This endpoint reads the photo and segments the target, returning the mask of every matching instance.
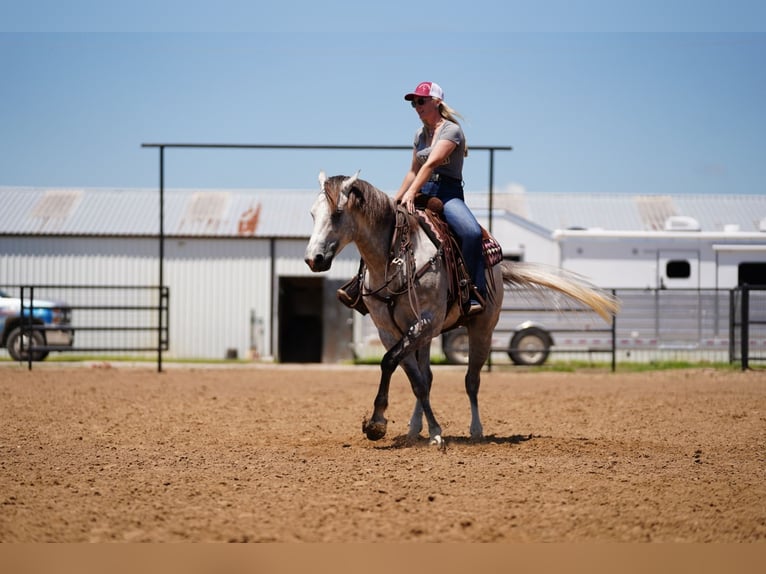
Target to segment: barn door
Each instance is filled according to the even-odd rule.
[[[320,362],[322,355],[323,334],[322,321],[323,298],[322,277],[279,277],[279,324],[279,361],[283,363],[297,363]]]
[[[316,362],[335,363],[353,359],[353,327],[352,310],[344,306],[338,301],[335,293],[344,281],[332,280],[321,277],[280,277],[279,286],[279,361],[283,363],[303,363]]]

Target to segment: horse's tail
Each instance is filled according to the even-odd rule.
[[[601,316],[606,322],[611,322],[613,315],[617,313],[620,307],[619,302],[616,297],[607,291],[600,289],[578,274],[555,267],[524,262],[511,262],[507,261],[502,263],[503,281],[509,285],[515,285],[536,290],[541,294],[545,288],[554,290],[590,308]]]

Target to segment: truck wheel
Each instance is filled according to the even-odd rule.
[[[22,329],[17,326],[9,335],[7,341],[7,348],[11,356],[14,360],[23,362],[29,360],[29,349],[32,344],[36,346],[45,346],[45,340],[44,335],[38,331],[32,331],[27,334],[22,334]],[[43,361],[48,355],[48,351],[33,351],[32,358],[33,361]]]
[[[508,354],[514,364],[519,365],[533,366],[542,365],[547,359],[549,354],[549,350],[553,343],[552,338],[549,333],[542,329],[537,327],[528,327],[515,333],[511,340],[508,352]]]
[[[444,333],[442,337],[442,348],[449,364],[467,364],[469,359],[469,343],[467,331],[463,327],[455,330]]]

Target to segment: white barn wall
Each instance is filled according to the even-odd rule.
[[[158,240],[144,239],[45,237],[5,237],[0,240],[0,283],[89,284],[156,284],[158,275],[157,259],[158,253]]]
[[[11,286],[26,284],[45,285],[154,285],[158,284],[157,241],[147,239],[51,237],[3,237],[0,241],[0,284]],[[151,291],[130,292],[59,289],[52,288],[36,292],[35,297],[39,299],[61,299],[73,305],[156,305],[158,294]],[[80,348],[131,346],[156,347],[156,333],[120,333],[82,330],[75,336],[75,345]],[[93,327],[114,324],[116,314],[108,317],[104,311],[75,311],[74,322],[81,327]],[[149,325],[149,312],[123,312],[118,319],[126,323]]]
[[[330,271],[317,275],[312,273],[303,260],[307,239],[224,238],[166,238],[164,280],[170,291],[170,347],[165,356],[180,359],[224,359],[229,349],[235,349],[239,358],[274,356],[278,334],[278,289],[280,276],[310,276],[347,280],[358,268],[359,254],[352,245],[341,253]],[[159,277],[158,242],[156,238],[40,237],[0,237],[0,285],[40,284],[99,285],[157,285]],[[96,346],[101,335],[82,331],[76,337],[77,347]],[[113,324],[115,318],[102,315],[92,323]],[[156,344],[156,334],[148,333],[143,338],[148,346]],[[58,295],[68,300],[75,296],[71,291]],[[274,251],[273,282],[271,256]],[[271,288],[274,296],[272,308]]]
[[[263,341],[257,341],[257,333],[251,327],[251,314],[268,336],[270,252],[269,239],[173,239],[165,240],[165,283],[170,287],[170,348],[167,356],[174,358],[197,358],[224,359],[228,350],[235,349],[239,358],[248,358],[253,350],[260,355],[271,355],[271,348],[252,348],[263,346]]]
[[[347,246],[336,258],[330,270],[319,274],[312,272],[304,261],[304,255],[308,241],[307,239],[280,239],[275,245],[275,273],[277,277],[282,276],[301,277],[305,276],[324,277],[334,279],[349,279],[357,272],[359,264],[359,253],[354,245]]]

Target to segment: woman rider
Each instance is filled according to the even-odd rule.
[[[459,114],[444,102],[444,93],[441,87],[433,82],[422,82],[412,91],[403,97],[410,102],[423,124],[416,132],[411,165],[395,197],[396,202],[403,204],[410,213],[414,212],[414,200],[418,192],[439,198],[444,206],[444,216],[449,226],[460,240],[463,258],[479,297],[471,296],[469,315],[483,311],[483,302],[480,298],[486,297],[486,283],[484,263],[482,252],[482,233],[480,225],[464,201],[462,170],[464,158],[467,154],[466,140],[461,127],[456,118]]]

